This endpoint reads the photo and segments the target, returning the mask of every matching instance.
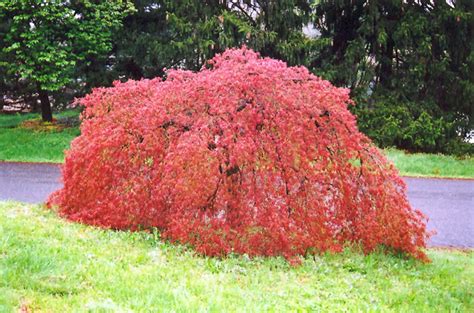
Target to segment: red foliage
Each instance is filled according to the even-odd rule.
[[[73,141],[63,168],[64,188],[51,196],[49,203],[59,206],[61,214],[72,220],[100,226],[121,229],[160,228],[164,237],[174,241],[192,244],[199,252],[209,255],[224,255],[230,253],[246,253],[250,255],[282,255],[288,258],[320,251],[339,251],[345,242],[360,243],[367,252],[384,245],[421,259],[427,259],[421,249],[425,246],[427,234],[423,215],[410,207],[405,194],[405,186],[394,168],[368,139],[358,131],[355,118],[346,107],[350,102],[347,89],[335,88],[329,82],[312,75],[305,67],[287,67],[284,62],[265,58],[246,48],[229,50],[213,59],[198,73],[175,70],[168,71],[166,80],[157,79],[116,83],[113,88],[100,88],[79,101],[85,106],[80,136]]]

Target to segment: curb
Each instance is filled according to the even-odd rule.
[[[36,162],[18,161],[8,161],[0,160],[0,164],[9,164],[28,165],[49,165],[60,166],[64,164],[65,163],[51,162]]]
[[[411,178],[424,179],[443,180],[453,180],[470,181],[474,181],[474,178],[466,177],[446,177],[434,176],[416,175],[400,175],[400,177],[405,178]]]

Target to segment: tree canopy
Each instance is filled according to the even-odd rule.
[[[286,60],[291,64],[303,64],[311,48],[310,41],[302,32],[302,27],[310,21],[311,6],[308,1],[295,0],[273,1],[228,1],[214,0],[198,1],[192,0],[180,1],[164,0],[158,1],[140,0],[134,2],[137,11],[125,19],[123,29],[115,36],[117,64],[117,69],[120,74],[131,78],[152,77],[163,74],[163,68],[179,67],[194,70],[199,70],[206,60],[230,47],[239,47],[244,44],[258,51],[263,55]]]
[[[112,31],[119,26],[123,15],[130,11],[131,7],[126,1],[36,1],[24,0],[22,1],[1,1],[0,6],[0,18],[3,22],[3,30],[0,65],[12,76],[29,81],[35,86],[42,104],[43,119],[51,122],[52,118],[48,95],[48,91],[55,91],[66,85],[75,77],[75,68],[78,64],[108,53],[112,46],[111,39]]]
[[[315,22],[323,38],[331,39],[332,44],[326,46],[313,64],[312,69],[340,86],[348,86],[357,98],[358,105],[354,110],[359,116],[359,126],[380,144],[386,146],[393,145],[414,150],[439,151],[448,148],[457,137],[463,137],[473,128],[474,70],[474,2],[460,1],[323,1],[315,7]]]

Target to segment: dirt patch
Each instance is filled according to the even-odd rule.
[[[21,123],[19,126],[21,128],[37,131],[60,131],[66,128],[62,125],[57,123],[57,120],[52,119],[54,120],[51,122],[43,122],[42,120],[38,119],[31,119],[33,120],[28,120]]]
[[[52,122],[45,122],[40,119],[33,119],[27,120],[22,122],[19,126],[21,128],[37,131],[61,131],[67,128],[74,127],[78,126],[80,122],[78,117],[69,117],[65,118],[54,119]]]

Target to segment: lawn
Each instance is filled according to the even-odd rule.
[[[50,129],[46,126],[39,130],[34,130],[25,127],[21,124],[27,120],[39,119],[38,114],[29,113],[31,114],[0,115],[0,161],[31,162],[47,162],[60,163],[64,161],[64,150],[69,148],[71,140],[80,134],[79,127],[68,127],[61,130]],[[55,115],[55,118],[62,119],[69,117],[73,117],[78,115],[77,111],[71,110]]]
[[[438,154],[428,154],[422,153],[408,154],[402,151],[395,149],[385,149],[385,153],[390,160],[396,165],[402,175],[412,176],[433,177],[444,177],[467,178],[474,178],[474,158],[469,156],[462,159],[457,158],[453,156]]]
[[[340,255],[324,255],[306,259],[300,267],[292,267],[282,258],[262,258],[252,259],[236,256],[220,259],[197,256],[192,250],[160,241],[157,234],[142,232],[138,233],[104,230],[65,221],[41,207],[12,202],[2,202],[0,208],[0,312],[27,312],[147,312],[170,311],[252,312],[313,311],[336,312],[345,311],[446,312],[474,312],[474,253],[439,250],[428,250],[432,263],[426,264],[396,256],[377,253],[365,256],[348,250]]]
[[[38,114],[27,114],[23,115],[0,115],[0,161],[39,162],[46,162],[61,163],[64,159],[64,150],[68,148],[71,140],[80,134],[78,127],[65,128],[63,131],[49,130],[41,130],[41,131],[24,128],[21,123],[27,120],[38,118]],[[413,176],[440,177],[474,178],[474,157],[467,157],[460,159],[455,157],[438,154],[425,154],[421,153],[413,154],[408,154],[402,151],[394,149],[383,150],[387,156],[397,167],[400,171],[402,175]],[[78,115],[78,111],[71,110],[54,115],[59,119]]]

